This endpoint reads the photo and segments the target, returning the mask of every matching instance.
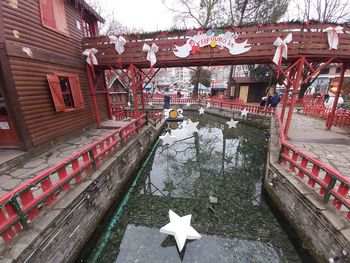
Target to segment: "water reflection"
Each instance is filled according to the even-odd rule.
[[[184,262],[304,262],[273,215],[261,194],[261,183],[266,157],[266,139],[267,133],[263,130],[239,123],[236,128],[228,129],[227,120],[209,115],[187,114],[186,118],[198,123],[198,132],[189,131],[187,120],[167,131],[177,138],[172,143],[165,145],[160,144],[148,167],[148,171],[144,174],[129,201],[126,209],[120,218],[117,226],[112,232],[107,244],[97,262],[168,262],[178,262],[182,258]],[[192,226],[205,238],[187,244],[186,252],[182,255],[178,255],[176,246],[172,246],[158,230],[168,222],[168,209],[182,216],[192,214]]]

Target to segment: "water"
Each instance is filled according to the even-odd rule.
[[[186,119],[177,129],[177,123],[172,123],[171,135],[175,137],[169,145],[159,144],[154,155],[148,165],[147,170],[140,178],[115,228],[111,232],[107,244],[101,248],[98,242],[91,241],[84,250],[84,262],[160,262],[196,262],[200,263],[213,262],[314,262],[312,258],[303,252],[296,242],[291,240],[286,232],[272,212],[262,192],[262,178],[264,173],[266,158],[267,131],[239,123],[236,128],[229,129],[225,119],[205,114],[199,117],[197,113],[186,113],[193,122],[199,121],[198,132],[189,132]],[[158,232],[160,228],[169,222],[168,213],[170,208],[180,216],[192,214],[191,224],[202,236],[201,240],[188,241],[180,254],[177,248],[174,238]]]

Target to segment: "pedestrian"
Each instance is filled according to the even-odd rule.
[[[277,92],[275,92],[273,96],[269,99],[268,103],[268,107],[269,106],[273,108],[276,108],[280,101],[280,98]]]
[[[169,90],[167,89],[166,88],[164,96],[163,101],[164,102],[163,109],[170,109],[170,100],[171,98],[169,94]]]

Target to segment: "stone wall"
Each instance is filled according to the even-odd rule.
[[[329,262],[329,258],[333,258],[337,256],[341,256],[343,250],[350,254],[350,224],[343,214],[339,212],[332,206],[328,204],[324,204],[320,196],[292,173],[288,170],[288,166],[283,166],[277,163],[279,150],[276,144],[275,133],[275,125],[272,120],[271,129],[271,137],[269,143],[269,149],[266,174],[264,182],[264,187],[271,198],[292,226],[296,231],[303,247],[309,250],[309,251],[318,262]],[[335,262],[350,262],[350,258],[346,256]]]
[[[2,262],[10,262],[15,261],[24,262],[72,262],[98,225],[101,220],[138,167],[161,131],[163,125],[158,125],[157,129],[151,126],[146,127],[133,139],[125,145],[113,156],[102,165],[88,178],[74,187],[69,191],[63,195],[51,206],[46,211],[42,211],[41,216],[36,219],[30,226],[30,230],[22,232],[3,255]]]

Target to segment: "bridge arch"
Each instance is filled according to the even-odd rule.
[[[129,79],[134,95],[142,89],[142,83],[153,78],[160,68],[173,67],[207,66],[249,64],[267,64],[277,77],[283,76],[286,90],[282,105],[282,118],[284,118],[289,91],[293,91],[291,101],[285,124],[284,132],[287,136],[298,89],[301,85],[319,73],[323,68],[331,63],[342,63],[342,71],[336,97],[332,110],[330,120],[327,124],[327,129],[331,128],[337,103],[341,90],[345,70],[350,67],[350,29],[348,25],[313,23],[279,23],[273,24],[255,25],[214,29],[195,29],[170,32],[162,32],[126,35],[120,38],[105,36],[83,38],[83,50],[90,50],[94,47],[98,52],[94,55],[98,63],[92,67],[87,67],[88,73],[92,79],[92,70],[96,67],[102,69],[120,69],[125,71],[124,75]],[[94,89],[93,82],[89,80],[90,90]],[[156,57],[156,61],[150,61],[152,56]],[[138,105],[134,110],[139,114]],[[148,72],[143,72],[144,68],[149,68]],[[142,96],[142,104],[144,100]]]

